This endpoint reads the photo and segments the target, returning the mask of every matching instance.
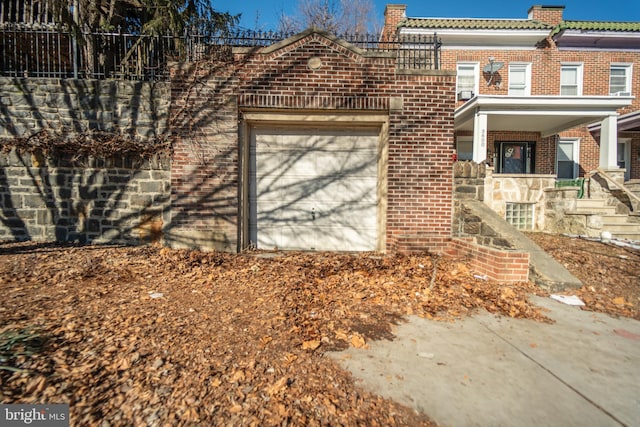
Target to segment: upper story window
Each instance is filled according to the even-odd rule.
[[[560,95],[567,96],[577,96],[582,95],[582,79],[583,69],[582,64],[561,64],[560,83]]]
[[[469,99],[478,94],[479,76],[479,63],[457,63],[457,74],[456,91],[458,99]]]
[[[527,96],[531,94],[531,64],[525,63],[519,64],[509,64],[509,79],[508,94],[512,96]]]
[[[610,68],[609,91],[611,95],[631,95],[631,76],[632,68],[631,64],[612,64]]]

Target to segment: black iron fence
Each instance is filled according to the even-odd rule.
[[[5,25],[0,27],[0,74],[4,76],[22,77],[72,78],[147,80],[164,80],[168,78],[167,65],[169,61],[190,61],[213,57],[218,60],[231,60],[233,47],[254,47],[269,46],[293,35],[284,33],[245,31],[228,34],[206,35],[156,36],[101,32],[85,34],[77,39],[67,32],[48,26]],[[338,36],[359,48],[369,51],[394,52],[398,60],[398,67],[406,69],[439,69],[440,42],[435,35],[411,35],[382,40],[374,35],[344,35]]]

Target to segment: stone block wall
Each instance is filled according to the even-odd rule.
[[[166,82],[146,82],[128,81],[24,78],[0,77],[0,138],[29,136],[41,130],[48,129],[59,130],[63,127],[74,134],[89,131],[116,132],[142,138],[154,138],[164,135],[168,129],[169,92],[170,84]]]
[[[94,130],[105,135],[134,137],[138,142],[152,144],[167,137],[170,83],[164,82],[138,82],[134,81],[14,78],[0,77],[0,135],[5,149],[0,155],[0,240],[69,241],[79,242],[128,243],[160,239],[163,229],[167,225],[170,187],[170,158],[157,156],[149,160],[133,155],[104,159],[82,156],[78,159],[76,153],[59,154],[19,153],[11,149],[12,140],[29,137],[41,131],[50,131],[53,138],[91,135]]]
[[[485,181],[487,169],[485,163],[479,164],[469,161],[460,161],[455,163],[453,168],[454,174],[454,205],[453,232],[454,236],[463,237],[473,236],[478,244],[500,248],[511,248],[512,246],[508,241],[499,236],[499,234],[479,216],[475,214],[468,208],[464,206],[464,200],[473,200],[484,201],[485,191]]]
[[[494,174],[492,169],[488,167],[485,191],[484,202],[499,215],[505,218],[506,202],[521,203],[529,203],[534,205],[534,231],[540,231],[545,229],[545,209],[544,200],[545,190],[551,188],[555,188],[555,175],[522,175]]]
[[[136,243],[161,239],[163,227],[167,220],[169,204],[170,178],[169,159],[159,158],[144,160],[121,158],[102,160],[87,158],[74,162],[64,158],[46,158],[28,153],[20,154],[14,151],[0,154],[0,240],[64,241],[86,243]]]

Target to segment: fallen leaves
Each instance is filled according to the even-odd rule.
[[[321,343],[319,340],[309,340],[311,341],[306,341],[302,343],[302,349],[305,350],[311,350],[311,351],[315,350],[320,347]]]
[[[4,244],[0,253],[0,291],[5,296],[0,307],[0,324],[15,331],[37,324],[48,344],[36,354],[10,360],[17,372],[0,370],[1,402],[70,402],[73,420],[79,425],[99,424],[106,420],[110,425],[177,425],[198,423],[204,425],[277,425],[430,425],[425,416],[357,388],[349,374],[322,353],[347,347],[366,348],[372,340],[393,339],[393,328],[407,313],[435,319],[447,319],[483,308],[495,313],[545,320],[541,313],[527,301],[527,296],[538,289],[527,283],[505,286],[477,279],[464,262],[443,257],[419,256],[394,256],[305,253],[269,254],[253,253],[234,255],[150,247],[59,247],[28,244]]]
[[[544,233],[531,233],[527,235],[568,269],[575,276],[583,282],[583,288],[567,290],[567,294],[576,294],[585,304],[584,310],[603,312],[611,315],[628,317],[640,320],[640,251],[611,244],[564,236],[552,235]]]

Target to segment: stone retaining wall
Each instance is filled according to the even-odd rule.
[[[169,159],[157,158],[148,161],[126,158],[99,160],[90,158],[75,162],[60,158],[50,158],[29,154],[18,154],[14,150],[7,154],[0,154],[0,240],[64,241],[86,243],[135,243],[161,239],[164,225],[168,223],[170,187]]]
[[[474,200],[483,201],[485,194],[486,165],[467,161],[461,161],[454,164],[454,205],[453,232],[454,236],[463,237],[473,236],[478,244],[499,248],[512,248],[511,244],[506,240],[500,237],[489,225],[484,222],[482,218],[476,215],[463,205],[465,200]]]
[[[63,127],[74,133],[86,132],[90,130],[123,133],[142,138],[153,138],[166,134],[168,127],[168,115],[170,99],[170,84],[166,82],[143,82],[129,81],[21,78],[0,77],[0,137],[25,137],[47,128],[58,130]]]

